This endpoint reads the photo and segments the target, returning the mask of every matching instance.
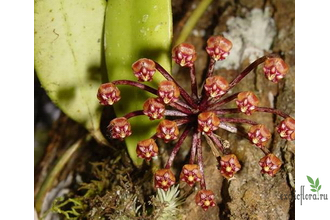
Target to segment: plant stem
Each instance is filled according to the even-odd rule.
[[[177,126],[180,126],[187,123],[188,122],[190,122],[190,119],[188,118],[182,118],[180,119],[175,119],[174,121],[176,122]]]
[[[218,147],[220,151],[224,154],[225,154],[225,149],[224,149],[222,144],[219,140],[214,134],[212,131],[210,134],[207,134]]]
[[[198,92],[196,78],[195,66],[193,65],[190,69],[191,86],[191,92],[193,98],[194,96],[197,100],[198,96]]]
[[[290,117],[291,116],[285,113],[280,110],[266,107],[257,107],[256,106],[255,111],[262,112],[270,113],[275,114],[284,118]]]
[[[267,148],[263,146],[264,147],[258,148],[262,151],[264,151],[262,152],[266,155],[270,153],[270,152]]]
[[[155,95],[158,95],[158,90],[157,90],[153,88],[138,82],[133,81],[129,80],[118,80],[110,82],[113,83],[115,85],[128,85],[139,88],[143,90],[147,91]]]
[[[197,139],[197,161],[201,174],[202,178],[201,179],[200,185],[201,189],[205,190],[206,188],[205,178],[203,164],[202,148],[201,141],[201,132],[198,132]]]
[[[41,186],[39,191],[35,198],[35,207],[37,212],[40,213],[42,207],[43,201],[47,192],[51,189],[55,180],[59,175],[65,165],[66,165],[73,155],[82,145],[82,144],[85,140],[89,140],[91,137],[91,135],[88,135],[84,137],[75,142],[72,146],[69,147],[59,159],[44,181]]]
[[[170,110],[165,110],[165,111],[164,115],[167,116],[171,116],[184,117],[188,116],[187,114],[180,112],[182,111]]]
[[[235,93],[235,94],[229,96],[221,100],[217,101],[214,103],[208,103],[210,104],[208,108],[210,110],[216,109],[216,108],[229,102],[237,98],[237,97],[239,93]]]
[[[208,135],[209,134],[205,134],[205,133],[203,134],[205,139],[206,139],[207,143],[211,149],[212,152],[215,157],[219,157],[220,155],[219,151],[219,147],[218,146],[216,147],[214,142],[212,140]]]
[[[188,116],[188,115],[179,111],[173,110],[165,110],[164,116],[169,116],[184,117]],[[124,116],[122,117],[126,117],[124,118],[128,119],[138,116],[145,115],[143,111],[144,110],[138,110],[128,113]]]
[[[177,101],[178,102],[172,103],[169,104],[169,105],[183,112],[184,113],[188,114],[192,114],[193,113],[190,107],[188,105],[188,109],[185,105],[182,105],[182,103]]]
[[[226,123],[224,123],[220,120],[221,121],[219,127],[219,128],[223,129],[232,133],[237,133],[237,128]]]
[[[196,132],[198,131],[194,132],[193,136],[192,145],[190,153],[190,157],[189,162],[190,164],[194,164],[196,155],[196,151],[198,139],[198,132]]]
[[[201,99],[200,109],[205,109],[208,104],[208,98],[206,94],[206,92],[204,87],[203,85]],[[216,61],[212,57],[209,62],[208,70],[207,74],[206,79],[211,76],[213,75],[211,74],[213,74]]]
[[[200,111],[205,111],[208,107],[209,97],[207,97],[206,93],[204,88],[203,87],[201,100],[199,106],[199,108]]]
[[[192,110],[190,106],[183,102],[179,100],[178,99],[175,103],[191,111],[192,113]]]
[[[138,110],[128,113],[124,116],[123,117],[127,118],[125,119],[130,119],[130,118],[142,115],[144,115],[143,110]]]
[[[184,90],[170,74],[162,67],[159,63],[155,62],[156,66],[156,68],[167,80],[172,81],[177,85],[179,90],[180,90],[180,94],[185,101],[191,106],[196,109],[199,107],[194,103],[194,101],[190,95]]]
[[[173,161],[181,146],[183,142],[187,136],[190,131],[190,127],[188,126],[187,126],[184,131],[181,135],[178,141],[173,149],[169,158],[165,166],[165,169],[169,169],[172,166],[173,162]]]
[[[185,25],[181,31],[180,35],[179,36],[175,42],[174,45],[175,46],[185,41],[198,21],[209,5],[212,1],[213,0],[202,0],[190,16],[186,22]]]
[[[206,78],[207,78],[213,75],[215,64],[216,62],[217,61],[212,58],[210,58],[208,69],[208,72]]]
[[[158,140],[157,133],[154,134],[149,138],[155,140],[156,142],[157,138]]]
[[[232,108],[228,109],[223,109],[215,110],[214,113],[218,115],[221,115],[235,113],[241,113],[241,111],[237,108]]]
[[[259,65],[265,61],[269,56],[267,55],[256,60],[243,70],[229,85],[229,89],[228,87],[227,92],[237,84],[247,75],[254,69]]]
[[[258,123],[247,119],[239,118],[220,118],[220,121],[223,122],[239,123],[245,123],[253,125],[257,125]]]

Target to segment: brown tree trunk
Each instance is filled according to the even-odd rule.
[[[245,139],[236,135],[222,132],[218,134],[224,139],[228,140],[233,151],[238,157],[242,164],[242,169],[236,176],[234,180],[228,181],[221,177],[216,167],[217,163],[208,146],[204,145],[205,164],[206,168],[205,175],[208,188],[215,192],[218,204],[217,208],[204,212],[194,204],[195,192],[187,199],[185,209],[185,219],[266,219],[294,219],[294,199],[284,199],[283,195],[291,196],[294,192],[294,143],[282,140],[275,132],[272,139],[268,145],[269,150],[279,156],[284,165],[281,172],[273,178],[262,175],[258,163],[263,156],[262,152],[252,145]],[[275,26],[275,35],[272,39],[273,43],[266,53],[274,52],[282,56],[290,67],[290,72],[284,80],[277,84],[270,83],[263,75],[260,68],[249,74],[232,92],[249,90],[255,92],[260,100],[260,106],[274,107],[280,109],[293,116],[295,112],[294,105],[295,89],[294,72],[295,68],[294,51],[294,0],[270,1],[257,0],[255,1],[242,1],[214,1],[201,18],[187,41],[196,47],[198,56],[197,63],[197,73],[199,73],[199,83],[207,65],[207,56],[205,52],[206,40],[210,35],[233,31],[228,28],[228,20],[238,16],[242,20],[241,25],[247,25],[246,29],[255,28],[258,17],[251,16],[253,10],[260,9],[265,17],[267,10],[269,14],[269,19],[273,19]],[[265,113],[255,113],[252,118],[257,122],[264,124],[274,132],[274,128],[281,119]],[[230,81],[252,61],[244,58],[238,65],[238,69],[218,69],[215,74],[223,76]],[[175,1],[178,5],[173,11],[178,14],[183,13],[182,9],[188,8],[199,2],[195,1],[188,6],[186,1]],[[243,45],[233,45],[233,47],[242,46],[239,50],[243,50],[250,46],[242,35]],[[177,73],[182,82],[189,82],[188,74]],[[180,31],[180,25],[184,24],[185,16],[177,23],[176,30]],[[261,35],[257,40],[264,41]],[[234,55],[232,51],[230,56]]]

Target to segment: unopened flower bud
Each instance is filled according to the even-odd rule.
[[[237,98],[236,103],[241,112],[247,114],[247,115],[251,115],[255,110],[256,106],[258,105],[259,101],[255,94],[253,92],[247,91],[246,92],[242,92],[238,94]]]
[[[280,58],[269,58],[265,61],[264,66],[264,68],[263,68],[266,78],[271,81],[275,83],[276,83],[286,75],[289,69],[289,66]]]
[[[112,105],[116,102],[120,100],[120,98],[121,98],[119,89],[113,84],[111,83],[105,83],[100,86],[98,90],[97,97],[101,105]]]
[[[198,129],[203,132],[208,133],[212,132],[213,131],[218,129],[220,124],[220,120],[216,115],[214,112],[203,112],[198,115]]]
[[[158,94],[159,96],[163,101],[166,104],[172,103],[177,101],[180,95],[180,91],[176,84],[172,81],[169,81],[165,80],[160,83],[158,89]]]
[[[193,45],[186,43],[182,43],[173,48],[172,53],[172,57],[174,61],[178,64],[183,67],[185,66],[190,67],[192,67],[196,59],[196,53],[195,48]]]
[[[160,119],[163,118],[165,111],[165,105],[157,100],[157,98],[150,98],[146,100],[143,106],[143,113],[148,116],[150,120]]]
[[[225,59],[229,54],[230,49],[231,51],[232,46],[232,42],[226,38],[221,36],[211,36],[207,41],[207,45],[206,50],[210,57],[211,56],[216,61]]]
[[[153,61],[149,59],[143,58],[133,63],[132,67],[134,74],[138,79],[138,81],[146,82],[147,81],[151,81],[154,74],[156,70],[154,61]]]
[[[177,125],[176,122],[168,120],[162,120],[157,127],[156,132],[157,137],[163,139],[166,143],[172,140],[173,140],[177,139],[179,134],[179,130]]]
[[[124,117],[120,117],[112,120],[107,128],[112,138],[117,139],[123,140],[126,137],[131,135],[132,134],[131,130],[131,126],[127,119]]]
[[[227,90],[229,86],[229,84],[226,80],[226,79],[220,76],[211,76],[206,79],[204,87],[208,95],[213,98],[223,95]]]
[[[152,159],[150,158],[157,156],[158,154],[158,147],[156,143],[153,139],[148,139],[140,141],[139,141],[137,145],[136,152],[137,152],[137,156],[143,159],[145,159],[148,161]]]

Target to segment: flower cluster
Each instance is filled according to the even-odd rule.
[[[146,100],[141,109],[112,120],[107,128],[111,138],[122,140],[132,134],[129,118],[145,114],[151,120],[160,120],[154,135],[148,139],[138,142],[136,150],[138,157],[149,161],[158,154],[157,138],[162,139],[165,143],[176,141],[174,147],[164,168],[155,172],[154,177],[155,187],[166,191],[177,181],[171,169],[174,159],[186,137],[191,134],[192,140],[189,163],[183,166],[179,179],[192,187],[198,181],[200,185],[200,191],[197,192],[195,202],[205,210],[215,205],[215,198],[214,193],[206,188],[203,165],[202,144],[202,134],[217,148],[220,173],[227,179],[231,179],[241,168],[238,158],[222,145],[222,141],[214,132],[219,129],[224,129],[231,132],[236,128],[231,124],[244,123],[250,125],[246,136],[252,144],[262,151],[265,155],[259,162],[261,173],[273,176],[278,172],[281,166],[281,161],[265,147],[272,135],[267,127],[254,121],[232,116],[241,113],[248,115],[263,112],[274,114],[284,119],[275,127],[281,138],[291,141],[295,139],[295,120],[287,114],[279,110],[260,106],[257,96],[252,91],[245,91],[229,95],[226,94],[248,74],[260,64],[264,64],[263,69],[266,78],[275,84],[288,73],[288,65],[280,58],[274,55],[263,56],[252,63],[233,80],[229,82],[223,77],[214,74],[215,63],[224,59],[228,56],[233,44],[227,39],[221,36],[213,36],[208,39],[206,50],[210,58],[206,79],[199,93],[197,84],[194,63],[197,57],[194,46],[187,43],[182,43],[172,49],[172,59],[182,67],[190,68],[191,92],[184,90],[176,80],[158,63],[152,60],[144,58],[138,60],[132,66],[132,70],[138,81],[119,80],[103,84],[99,88],[97,96],[101,105],[111,105],[120,100],[120,92],[117,85],[126,85],[137,87],[150,93],[155,96]],[[157,70],[166,79],[159,83],[158,89],[150,87],[140,82],[151,81]],[[234,100],[238,108],[225,108],[224,105]]]

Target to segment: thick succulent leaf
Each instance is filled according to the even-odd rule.
[[[147,0],[113,0],[108,2],[106,13],[105,31],[106,51],[106,61],[108,72],[108,77],[110,81],[124,79],[136,80],[131,68],[132,63],[141,58],[147,58],[155,60],[165,67],[169,72],[171,67],[170,52],[172,33],[172,21],[171,4],[170,0]],[[132,136],[126,138],[126,142],[130,156],[136,165],[140,165],[143,162],[137,158],[135,150],[137,142],[143,139],[150,138],[155,132],[156,126],[160,120],[150,122],[146,116],[139,116],[129,120],[132,125]],[[133,88],[125,86],[118,86],[121,91],[122,98],[120,102],[114,105],[117,116],[122,116],[130,111],[141,110],[144,102],[150,95],[143,91]],[[164,79],[159,73],[155,73],[153,82],[147,84],[157,88],[157,83]]]
[[[105,0],[35,0],[35,68],[39,79],[43,87],[53,102],[66,114],[74,120],[85,126],[94,136],[100,143],[105,141],[99,129],[101,114],[101,108],[96,97],[97,90],[102,81],[100,65],[101,67],[102,41],[104,20],[104,16],[106,4]]]

